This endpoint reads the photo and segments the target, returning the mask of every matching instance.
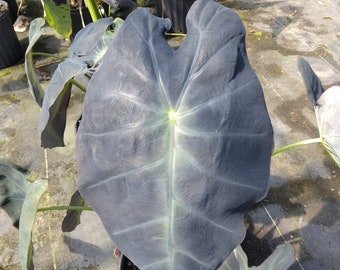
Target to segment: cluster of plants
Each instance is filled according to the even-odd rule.
[[[85,101],[77,137],[78,190],[74,193],[70,206],[57,206],[38,208],[38,203],[48,184],[48,180],[26,181],[25,176],[14,164],[1,160],[1,185],[8,187],[7,200],[2,203],[2,207],[19,227],[19,250],[22,269],[32,268],[33,245],[30,237],[36,211],[69,210],[63,225],[63,231],[73,230],[69,224],[77,224],[70,216],[78,220],[82,210],[95,210],[118,248],[141,269],[248,269],[247,257],[240,245],[245,235],[244,214],[249,207],[265,197],[268,189],[271,156],[297,146],[316,142],[322,144],[338,165],[340,148],[338,115],[340,100],[339,87],[333,87],[324,92],[320,81],[306,61],[300,57],[299,63],[309,95],[314,105],[320,136],[273,150],[273,132],[260,84],[248,61],[244,42],[245,30],[239,17],[235,12],[210,0],[196,0],[187,16],[187,34],[181,46],[175,50],[168,45],[165,33],[171,28],[170,20],[156,17],[146,8],[136,9],[126,19],[98,18],[84,28],[75,36],[67,58],[58,65],[46,89],[42,88],[35,72],[33,46],[43,34],[45,19],[39,18],[31,22],[28,46],[25,57],[25,68],[32,95],[41,109],[39,128],[42,148],[64,147],[63,135],[65,130],[67,110],[73,85],[85,93]],[[283,244],[260,266],[249,269],[287,269],[294,261],[294,251],[290,244]],[[85,208],[84,199],[91,207]]]

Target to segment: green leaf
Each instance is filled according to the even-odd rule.
[[[70,14],[70,7],[69,3],[65,4],[55,5],[53,1],[51,0],[42,0],[43,5],[45,13],[45,18],[49,25],[55,29],[61,35],[66,38],[69,38],[72,32],[72,24]]]
[[[33,253],[33,246],[31,240],[32,230],[40,198],[47,188],[48,184],[48,180],[38,180],[28,184],[25,200],[24,201],[20,218],[19,233],[19,253],[21,265],[21,269],[25,270],[29,268],[31,261]]]
[[[45,20],[41,18],[37,18],[30,23],[29,36],[29,44],[26,50],[25,57],[25,71],[28,81],[30,90],[33,97],[41,108],[43,100],[44,95],[44,91],[40,84],[38,76],[36,75],[35,68],[33,61],[33,47],[38,40],[44,33],[43,27],[45,23]]]

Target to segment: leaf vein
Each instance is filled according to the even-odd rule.
[[[155,168],[165,163],[166,162],[166,158],[163,158],[151,163],[150,163],[134,168],[130,170],[113,176],[102,180],[86,187],[86,190],[89,190],[113,181],[122,177],[124,177],[144,171]]]

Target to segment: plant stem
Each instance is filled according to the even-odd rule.
[[[96,3],[95,0],[86,0],[86,3],[91,16],[93,22],[94,22],[101,18],[101,15],[100,14]]]
[[[94,210],[90,207],[82,206],[51,206],[49,207],[45,207],[39,208],[38,207],[37,212],[46,211],[63,210],[73,210],[88,211],[92,211]]]
[[[51,57],[57,59],[61,61],[65,61],[66,59],[64,58],[53,54],[41,52],[32,52],[32,55],[37,55]]]
[[[312,139],[308,139],[294,143],[287,145],[281,147],[274,150],[272,154],[272,156],[290,149],[293,148],[304,145],[314,143],[321,143],[322,141],[322,139],[320,138],[314,138]]]
[[[71,83],[77,87],[82,91],[85,93],[86,93],[86,88],[75,80],[74,79],[70,79],[69,82],[70,83]]]
[[[182,33],[165,33],[166,36],[179,36],[186,37],[186,34]]]

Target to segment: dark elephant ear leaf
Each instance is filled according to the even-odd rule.
[[[49,84],[46,89],[41,112],[39,125],[41,137],[41,146],[47,148],[51,148],[60,146],[64,146],[64,134],[66,123],[67,108],[69,103],[71,92],[72,80],[78,76],[82,76],[90,70],[89,63],[97,65],[106,51],[107,45],[113,39],[114,33],[105,34],[107,26],[113,23],[112,18],[105,18],[89,24],[84,28],[78,32],[72,45],[70,48],[69,59],[59,64],[53,75]]]
[[[26,180],[22,172],[17,169],[19,167],[1,158],[0,159],[0,206],[8,215],[12,219],[13,225],[17,228],[19,227],[19,223],[22,206],[26,195]]]
[[[63,220],[62,225],[62,231],[65,232],[70,232],[74,230],[80,223],[80,216],[82,212],[82,210],[67,210],[66,216]],[[73,206],[84,206],[85,201],[84,200],[81,196],[78,190],[76,191],[75,191],[71,198],[70,204],[68,205]]]
[[[190,9],[187,18],[188,33],[182,45],[176,51],[168,45],[164,32],[171,27],[168,20],[155,17],[146,9],[138,9],[129,15],[110,46],[99,69],[90,80],[85,98],[83,115],[77,135],[78,187],[81,195],[99,215],[107,231],[122,253],[141,269],[150,270],[213,270],[218,268],[245,236],[244,211],[265,196],[268,188],[270,162],[273,145],[273,133],[260,84],[248,61],[245,48],[245,30],[239,17],[235,12],[213,1],[197,0]]]
[[[76,75],[87,68],[85,64],[72,63],[68,61],[59,64],[46,90],[41,112],[39,125],[41,137],[41,146],[47,148],[52,148],[58,146],[64,146],[63,136],[66,124],[66,115],[71,93],[71,89],[72,85],[69,81]]]
[[[307,91],[307,93],[313,105],[316,105],[318,100],[324,91],[323,87],[320,80],[313,70],[309,64],[304,58],[300,57],[298,59],[298,66],[302,74],[303,78]]]

